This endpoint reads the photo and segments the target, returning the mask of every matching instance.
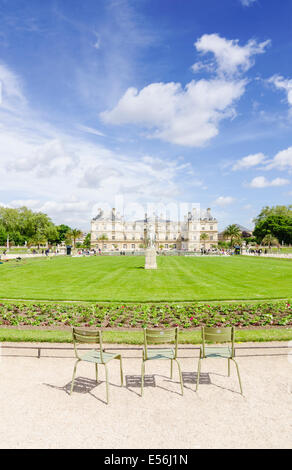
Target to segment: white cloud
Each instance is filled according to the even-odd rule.
[[[271,162],[267,165],[266,169],[270,170],[271,169],[285,170],[286,169],[292,169],[292,147],[290,147],[286,149],[278,152],[274,157]]]
[[[101,42],[100,35],[98,33],[94,33],[96,37],[95,41],[93,45],[94,48],[98,50],[99,48],[100,50]]]
[[[235,170],[247,169],[251,168],[265,162],[266,158],[264,154],[262,153],[258,153],[256,154],[252,154],[245,157],[239,160],[233,165],[232,170],[237,171]]]
[[[66,173],[78,164],[78,157],[74,152],[66,150],[64,143],[59,139],[55,139],[44,142],[41,146],[33,146],[29,153],[11,161],[7,165],[8,170],[11,171],[25,172],[31,170],[35,172],[37,176],[44,178],[56,174],[62,174]],[[1,141],[1,135],[0,137],[0,143]]]
[[[289,180],[282,178],[276,178],[270,181],[265,177],[263,176],[258,176],[253,179],[248,185],[249,187],[253,188],[257,188],[276,187],[280,187],[289,184],[290,182]]]
[[[258,0],[240,0],[240,1],[243,6],[248,7],[255,3]]]
[[[84,132],[98,136],[104,137],[105,135],[105,134],[98,130],[87,126],[81,125],[79,125],[78,128],[79,129]]]
[[[269,79],[268,82],[273,84],[277,89],[283,90],[285,91],[287,96],[287,100],[290,106],[292,106],[292,79],[284,79],[283,77],[278,75],[275,75]]]
[[[236,102],[245,92],[246,80],[238,78],[238,73],[248,70],[253,64],[253,55],[264,53],[269,41],[258,43],[254,40],[250,40],[246,45],[240,46],[237,40],[228,40],[216,34],[204,34],[195,44],[196,49],[203,54],[210,53],[214,54],[215,62],[207,63],[199,62],[193,65],[193,71],[197,72],[203,69],[210,71],[216,68],[217,76],[211,79],[192,80],[183,87],[182,83],[169,82],[152,83],[139,90],[132,87],[127,90],[112,110],[107,110],[100,114],[101,119],[106,123],[118,125],[131,124],[142,126],[147,129],[149,138],[156,138],[179,145],[194,147],[202,146],[218,134],[220,122],[224,119],[234,117],[236,113],[234,106]]]
[[[4,95],[8,98],[17,98],[22,101],[24,101],[24,98],[21,85],[20,80],[15,73],[14,73],[8,68],[4,65],[0,63],[0,81],[2,85],[2,91]],[[3,106],[3,103],[0,104]]]
[[[85,131],[76,133],[76,129],[65,131],[57,129],[41,119],[27,104],[23,107],[8,109],[0,104],[0,170],[1,192],[6,195],[6,206],[17,207],[25,205],[35,210],[45,211],[56,223],[66,223],[88,230],[94,207],[106,204],[113,206],[116,195],[124,194],[125,204],[134,201],[143,204],[153,201],[173,201],[182,189],[179,180],[182,171],[191,173],[191,165],[183,162],[182,158],[172,159],[164,159],[151,155],[127,155],[118,150],[112,150],[88,138],[88,132],[100,133],[94,129],[79,125],[79,130]],[[12,87],[10,77],[16,77],[8,68],[4,88],[8,89],[7,80],[10,79],[10,96],[17,97],[19,102],[26,99],[20,93],[21,88]],[[8,95],[5,91],[6,105]]]
[[[213,62],[207,63],[200,61],[193,64],[191,68],[194,73],[197,73],[203,70],[207,72],[213,72],[215,69],[215,63]]]
[[[40,202],[39,200],[31,199],[23,199],[19,200],[14,200],[9,203],[9,207],[17,208],[25,206],[29,208],[34,209],[40,206]]]
[[[226,74],[231,76],[238,73],[247,71],[254,64],[253,57],[255,55],[264,53],[266,48],[270,44],[270,40],[259,43],[252,39],[249,40],[246,45],[242,46],[239,45],[239,40],[229,40],[220,36],[217,34],[205,34],[194,43],[196,49],[203,54],[212,53],[215,58],[217,66],[217,72],[224,75]]]
[[[192,147],[202,146],[209,140],[218,134],[218,127],[221,120],[234,115],[233,104],[244,94],[245,81],[227,81],[219,79],[192,81],[184,88],[178,83],[153,83],[139,91],[134,88],[129,88],[113,110],[100,113],[104,122],[114,124],[132,124],[141,125],[153,130],[148,136],[180,145]]]
[[[232,197],[228,196],[220,196],[212,203],[217,206],[224,207],[233,203],[236,200]]]

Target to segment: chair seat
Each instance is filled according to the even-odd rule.
[[[232,356],[232,349],[228,346],[223,347],[219,347],[205,346],[205,356],[203,357],[210,357],[231,358]],[[201,346],[202,358],[203,356],[203,349]]]
[[[175,357],[175,353],[173,349],[171,348],[167,348],[169,349],[148,349],[147,352],[147,360],[164,359],[174,359]],[[144,359],[145,357],[145,351],[144,353]]]
[[[102,357],[102,361],[101,358],[100,351],[92,350],[88,351],[85,355],[81,356],[81,360],[89,362],[100,363],[104,364],[115,358],[119,358],[120,356],[119,354],[104,352],[103,351]]]

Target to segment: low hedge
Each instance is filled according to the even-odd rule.
[[[177,326],[187,329],[202,326],[214,326],[219,327],[226,326],[247,327],[292,326],[292,304],[285,301],[277,302],[263,302],[255,304],[238,303],[213,305],[195,303],[189,304],[102,304],[54,303],[4,302],[0,303],[0,326],[28,326],[51,327],[70,326],[114,328],[165,327]]]

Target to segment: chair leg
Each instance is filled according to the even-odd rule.
[[[228,377],[230,377],[230,358],[228,358]]]
[[[95,363],[95,367],[96,377],[96,381],[98,384],[98,365],[99,364]]]
[[[199,358],[198,365],[197,376],[196,391],[198,390],[199,384],[200,375],[201,369],[201,358]]]
[[[145,368],[145,364],[144,360],[142,360],[141,373],[141,397],[143,396],[144,386],[144,380]]]
[[[176,362],[178,366],[179,376],[180,377],[181,391],[182,395],[184,394],[183,385],[182,375],[180,366],[179,362],[175,359]]]
[[[232,358],[232,359],[234,362],[236,366],[238,378],[240,387],[241,394],[243,395],[242,385],[240,376],[239,369],[237,362]]]
[[[76,373],[77,366],[80,361],[79,359],[78,359],[75,364],[73,372],[71,387],[70,391],[70,395],[72,395],[73,390],[74,386],[74,382]]]
[[[171,358],[171,364],[170,377],[172,380],[173,376],[173,361]]]
[[[120,356],[120,370],[121,382],[121,386],[123,386],[123,371],[122,360],[122,356]]]
[[[108,375],[108,370],[106,364],[104,364],[105,369],[106,383],[106,395],[107,405],[109,402],[109,390]]]

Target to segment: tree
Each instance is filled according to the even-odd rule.
[[[89,249],[91,246],[91,235],[92,234],[88,233],[85,238],[83,244],[84,248],[85,248]]]
[[[58,233],[56,242],[57,244],[61,244],[62,242],[66,240],[66,237],[69,232],[72,230],[68,225],[62,224],[58,226],[56,226],[57,232]]]
[[[272,214],[258,222],[254,230],[254,235],[259,243],[264,239],[266,235],[270,234],[281,242],[283,242],[286,244],[292,244],[292,217],[289,215],[274,215]]]
[[[82,231],[78,229],[77,230],[76,228],[71,230],[70,235],[72,237],[73,243],[73,248],[75,248],[76,243],[76,239],[80,237],[82,235]]]
[[[272,207],[266,206],[262,209],[260,213],[253,221],[255,224],[256,227],[260,221],[261,222],[271,216],[287,216],[292,218],[292,205],[283,206],[277,205],[279,206],[274,206]]]
[[[203,243],[203,246],[205,250],[205,244],[206,240],[210,239],[209,238],[209,235],[207,233],[203,233],[200,235],[200,239]]]
[[[108,236],[106,234],[102,234],[99,238],[99,240],[108,240]]]
[[[8,235],[5,228],[3,227],[5,226],[0,225],[0,245],[2,246],[6,245],[7,241],[7,237]]]
[[[279,245],[279,242],[277,238],[272,235],[273,234],[268,233],[263,239],[262,241],[263,245],[268,245],[269,249],[271,248],[271,245]]]
[[[43,245],[47,243],[47,240],[44,234],[40,231],[37,231],[29,241],[29,245],[37,245],[39,250],[39,248],[41,244]]]
[[[239,228],[236,224],[232,224],[228,226],[227,226],[223,233],[223,237],[225,238],[229,238],[231,247],[233,247],[233,244],[235,240],[240,240],[241,238],[241,232]]]
[[[35,238],[40,239],[40,234],[47,240],[52,243],[56,240],[58,234],[54,224],[48,216],[41,212],[34,212],[26,207],[23,207],[14,209],[10,208],[0,207],[0,226],[3,227],[10,239],[16,244],[23,244],[27,241],[36,239]]]

